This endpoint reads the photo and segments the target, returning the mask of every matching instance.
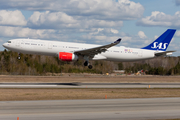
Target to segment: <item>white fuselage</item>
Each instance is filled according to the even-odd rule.
[[[8,42],[3,44],[4,47],[10,50],[21,53],[30,54],[46,55],[51,56],[57,56],[59,52],[68,52],[72,53],[75,51],[97,47],[102,45],[87,44],[77,43],[68,42],[50,41],[44,40],[26,39],[12,39],[14,40],[9,40],[9,44]],[[107,50],[107,51],[97,55],[96,54],[94,58],[91,59],[96,60],[100,60],[119,61],[135,61],[139,60],[150,59],[156,57],[154,54],[156,51],[152,50],[140,49],[132,48],[128,48],[121,46],[119,47],[112,47],[108,49]]]

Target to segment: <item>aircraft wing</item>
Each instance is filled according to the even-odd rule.
[[[92,58],[96,55],[103,52],[107,51],[107,49],[120,43],[121,39],[120,37],[119,39],[114,42],[110,44],[97,47],[87,49],[83,50],[75,51],[74,54],[82,56],[88,56]]]
[[[156,51],[155,56],[162,56],[171,55],[173,53],[171,52],[175,52],[177,51],[164,51],[166,52],[162,51],[164,52],[157,52]]]

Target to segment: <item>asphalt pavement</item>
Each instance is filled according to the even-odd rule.
[[[180,88],[180,83],[0,83],[0,88]]]
[[[37,101],[1,101],[0,104],[0,120],[16,120],[18,116],[20,120],[126,120],[132,120],[165,119],[169,119],[180,118],[180,98],[146,98],[138,99],[140,98],[136,99],[109,99],[87,100],[59,100]]]

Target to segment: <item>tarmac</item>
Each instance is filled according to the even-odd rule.
[[[137,99],[109,99],[87,100],[59,100],[37,101],[1,101],[0,104],[0,120],[16,120],[18,116],[20,120],[61,120],[59,119],[66,120],[126,120],[140,120],[167,119],[171,119],[180,118],[180,98],[139,98]]]
[[[0,88],[180,88],[180,83],[0,83]]]

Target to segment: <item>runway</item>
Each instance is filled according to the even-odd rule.
[[[0,83],[0,88],[180,88],[180,83]]]
[[[53,100],[47,101],[1,101],[0,104],[0,120],[16,120],[18,116],[20,120],[61,120],[59,119],[66,120],[125,120],[123,119],[130,120],[134,120],[163,119],[171,119],[180,118],[180,98],[144,98],[142,99],[109,99],[87,100],[59,100],[51,101]]]

